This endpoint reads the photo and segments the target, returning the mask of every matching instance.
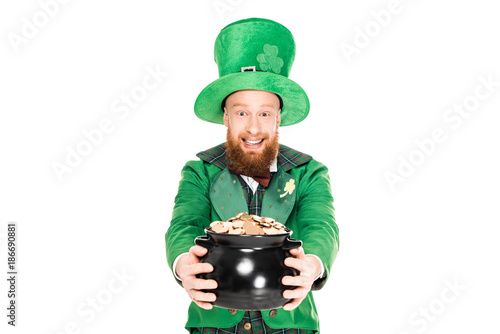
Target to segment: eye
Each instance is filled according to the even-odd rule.
[[[237,114],[239,116],[245,116],[245,112],[243,111],[238,111]]]
[[[268,112],[264,112],[260,114],[262,115],[260,116],[266,117],[270,116],[270,113]]]

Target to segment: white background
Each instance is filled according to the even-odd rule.
[[[293,32],[297,45],[296,61],[290,77],[305,89],[312,103],[309,117],[298,125],[282,128],[280,142],[311,155],[329,167],[340,234],[340,250],[327,286],[315,294],[323,333],[385,333],[494,333],[499,331],[499,214],[500,86],[496,86],[461,123],[446,121],[447,109],[473,99],[481,77],[500,82],[499,12],[491,0],[458,1],[400,0],[397,11],[380,26],[373,15],[387,9],[391,1],[211,1],[67,1],[44,18],[42,5],[56,1],[4,1],[0,6],[0,247],[1,277],[6,276],[6,223],[18,222],[18,327],[7,326],[7,280],[0,281],[1,331],[11,333],[183,333],[189,299],[174,280],[166,263],[164,238],[169,222],[182,166],[198,152],[225,141],[225,127],[202,122],[194,116],[193,105],[198,93],[219,75],[213,59],[213,45],[216,35],[226,24],[246,17],[263,17],[279,21]],[[69,151],[87,140],[83,133],[97,128],[104,119],[111,119],[114,128],[77,165],[59,179],[52,166],[56,162],[64,165]],[[141,85],[148,68],[170,73],[126,117],[113,111],[113,103]],[[437,128],[445,134],[443,142],[428,146],[429,154],[420,153],[416,141],[427,141]],[[392,190],[385,177],[388,171],[397,175],[399,169],[404,175]],[[359,48],[348,58],[341,49],[342,42]],[[400,159],[411,159],[418,165],[404,169]],[[16,46],[11,37],[23,35],[30,36]],[[117,272],[125,273],[125,282],[114,280]],[[358,33],[366,28],[371,29],[367,40]],[[40,25],[29,35],[28,22]],[[94,297],[99,304],[94,312],[89,303]]]

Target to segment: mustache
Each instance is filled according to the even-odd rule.
[[[250,137],[265,139],[269,139],[270,137],[271,136],[267,133],[252,134],[248,133],[240,133],[237,138],[240,139],[244,139]]]

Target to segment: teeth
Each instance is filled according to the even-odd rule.
[[[255,145],[260,143],[264,140],[263,139],[256,141],[252,141],[244,139],[243,139],[245,143],[249,144],[250,145]]]

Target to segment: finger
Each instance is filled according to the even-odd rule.
[[[192,279],[187,279],[183,281],[182,282],[183,287],[188,291],[192,289],[197,290],[205,290],[216,289],[218,285],[218,283],[214,280],[208,279],[190,278]]]
[[[305,253],[303,248],[302,246],[297,248],[292,249],[289,251],[295,258],[304,259],[305,257]]]
[[[199,258],[205,256],[208,251],[209,250],[201,246],[197,245],[193,246],[192,246],[189,251],[190,255],[192,255]]]
[[[309,290],[303,287],[302,287],[291,290],[285,290],[283,293],[283,297],[287,299],[296,299],[305,298]]]
[[[285,259],[285,265],[292,268],[297,269],[301,274],[304,272],[315,271],[315,268],[312,267],[310,262],[301,259],[289,257]]]
[[[213,267],[210,263],[194,263],[196,264],[187,265],[180,268],[178,272],[179,277],[183,280],[191,276],[195,276],[202,273],[208,273],[212,272],[214,268]]]
[[[289,311],[294,309],[299,306],[303,299],[304,298],[299,298],[301,299],[294,299],[290,302],[284,305],[283,308],[284,310]]]
[[[198,306],[202,308],[207,310],[211,310],[213,307],[214,306],[210,303],[202,302],[198,301],[194,301]]]
[[[208,303],[213,302],[216,300],[216,295],[213,293],[208,293],[196,290],[190,290],[189,295],[192,300],[196,302],[204,303]]]
[[[284,276],[282,279],[282,284],[288,286],[305,286],[310,285],[312,284],[312,280],[308,277],[301,275],[297,276]]]

